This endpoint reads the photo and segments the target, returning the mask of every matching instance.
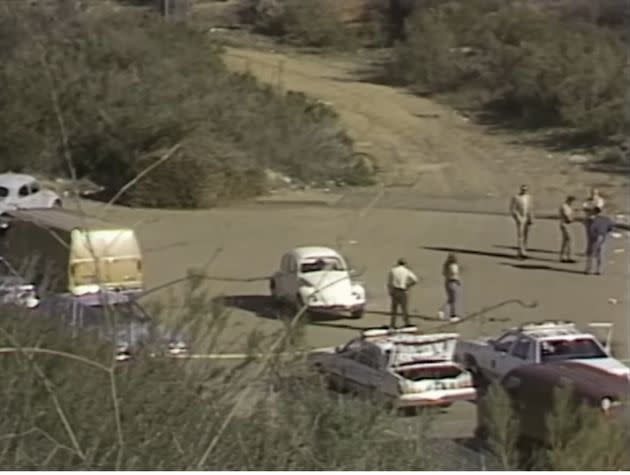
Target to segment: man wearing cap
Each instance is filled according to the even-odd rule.
[[[405,326],[410,326],[408,307],[408,290],[418,282],[418,278],[406,265],[405,259],[399,258],[396,266],[389,270],[387,281],[387,287],[391,301],[391,308],[390,313],[391,317],[390,324],[390,328],[396,328],[396,322],[399,308],[402,312]]]
[[[529,193],[527,185],[522,185],[517,195],[513,196],[510,202],[509,211],[515,222],[517,233],[517,240],[518,256],[523,259],[527,257],[527,247],[529,231],[529,227],[533,224],[533,202],[532,197]]]

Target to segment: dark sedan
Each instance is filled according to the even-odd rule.
[[[73,338],[83,334],[94,334],[100,339],[116,344],[116,360],[121,361],[128,360],[140,350],[147,347],[155,348],[159,354],[175,357],[185,356],[188,352],[188,346],[178,331],[166,327],[154,321],[131,294],[120,292],[101,292],[78,296],[64,293],[42,299],[38,310],[44,314],[58,319],[71,331]]]

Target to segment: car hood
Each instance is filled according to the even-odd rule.
[[[619,361],[613,358],[586,358],[582,359],[573,359],[569,361],[596,368],[609,373],[619,375],[630,375],[630,368]]]
[[[323,295],[339,293],[349,294],[352,289],[352,283],[347,271],[323,271],[321,272],[315,272],[304,274],[301,277],[302,281],[318,290]]]

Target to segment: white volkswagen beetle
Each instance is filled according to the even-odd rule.
[[[56,192],[42,187],[35,177],[29,175],[13,173],[2,173],[0,176],[0,211],[4,211],[21,208],[45,208],[58,207],[62,206],[62,199]]]
[[[363,285],[352,280],[350,271],[344,258],[335,250],[325,247],[297,247],[282,256],[279,270],[273,274],[270,280],[270,291],[273,298],[300,307],[306,306],[308,310],[320,312],[349,312],[353,318],[361,318],[366,304],[366,294]]]

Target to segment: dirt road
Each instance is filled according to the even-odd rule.
[[[229,47],[225,57],[229,66],[236,70],[249,70],[262,80],[287,90],[298,90],[330,103],[337,110],[360,150],[371,154],[383,172],[381,176],[386,183],[409,187],[399,193],[417,197],[434,196],[468,200],[492,197],[504,200],[522,183],[529,183],[539,203],[546,208],[555,207],[568,192],[585,197],[588,186],[597,185],[624,209],[628,177],[586,172],[581,166],[568,163],[569,152],[553,153],[534,147],[510,143],[515,137],[493,133],[489,129],[472,123],[453,110],[428,99],[411,95],[403,90],[362,81],[358,72],[364,65],[354,62],[294,53],[289,54]]]

